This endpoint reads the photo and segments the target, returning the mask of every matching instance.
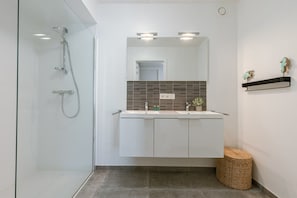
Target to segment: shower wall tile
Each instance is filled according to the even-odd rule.
[[[206,82],[204,81],[127,81],[127,110],[144,110],[144,104],[146,100],[149,105],[149,109],[152,110],[154,105],[159,105],[161,110],[185,110],[185,103],[190,102],[196,97],[201,97],[204,99],[205,103],[203,106],[203,110],[206,110]],[[175,93],[175,100],[169,100],[159,99],[160,93]],[[194,107],[190,107],[190,110],[194,110]]]

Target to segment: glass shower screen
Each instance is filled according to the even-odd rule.
[[[59,0],[19,0],[19,31],[18,54],[18,115],[17,138],[17,171],[16,198],[65,198],[72,197],[79,188],[93,171],[93,68],[93,34],[90,27],[82,23],[78,16],[69,8],[65,1]]]

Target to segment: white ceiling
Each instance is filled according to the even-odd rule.
[[[102,3],[190,3],[207,2],[215,2],[224,1],[222,0],[97,0],[97,2]]]

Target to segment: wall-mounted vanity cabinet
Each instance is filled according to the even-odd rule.
[[[139,157],[153,157],[154,133],[154,122],[153,118],[148,118],[142,117],[144,118],[123,118],[121,119],[120,128],[120,155],[122,156]]]
[[[120,155],[130,157],[159,157],[182,158],[218,158],[223,157],[224,146],[223,123],[223,118],[221,114],[210,112],[195,112],[189,113],[185,112],[179,113],[174,111],[162,112],[149,112],[145,113],[144,111],[126,111],[121,114],[120,123]]]

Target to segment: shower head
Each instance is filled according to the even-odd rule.
[[[66,27],[60,26],[57,26],[53,27],[53,30],[59,33],[63,33],[64,34],[68,33],[68,29]]]
[[[54,29],[53,30],[59,34],[60,34],[60,35],[62,38],[62,40],[65,40],[65,34],[69,33],[68,32],[68,29],[66,27],[62,26],[56,26],[52,28]]]

